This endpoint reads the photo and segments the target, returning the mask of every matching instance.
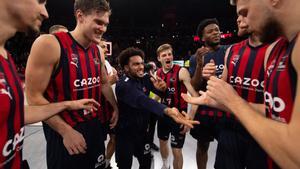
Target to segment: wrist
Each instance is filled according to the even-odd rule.
[[[71,101],[64,101],[62,102],[63,106],[63,110],[70,110],[71,108]]]
[[[57,131],[63,138],[66,134],[67,133],[69,133],[67,132],[71,130],[74,129],[70,126],[66,124],[61,124]]]
[[[242,108],[245,103],[245,101],[240,97],[235,97],[230,100],[232,101],[229,101],[225,104],[224,105],[233,112],[236,112],[238,109],[239,111],[241,106]]]

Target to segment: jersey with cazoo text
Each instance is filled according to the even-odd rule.
[[[54,35],[60,43],[61,53],[59,64],[57,69],[53,73],[48,86],[47,90],[45,94],[46,98],[51,102],[57,102],[67,100],[76,100],[86,98],[92,98],[101,103],[101,64],[100,53],[98,48],[96,44],[92,44],[87,48],[82,47],[72,36],[70,33],[61,32]],[[100,107],[97,111],[80,110],[64,111],[59,114],[67,123],[73,126],[80,122],[88,121],[95,118],[101,117],[102,112]]]
[[[6,169],[7,168],[18,169],[22,169],[22,151],[24,135],[24,99],[23,90],[14,64],[12,59],[8,53],[8,59],[6,59],[0,55],[0,168]]]
[[[295,44],[296,38],[290,43],[285,39],[281,38],[274,47],[270,54],[270,56],[267,65],[267,69],[265,75],[266,86],[264,96],[266,108],[266,112],[268,117],[280,122],[285,123],[289,123],[291,118],[295,99],[296,91],[297,79],[297,74],[295,68],[292,63],[291,58],[291,54]],[[269,168],[272,169],[279,168],[273,160],[269,157]]]

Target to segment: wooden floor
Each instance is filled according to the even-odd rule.
[[[45,150],[45,140],[42,128],[40,124],[36,124],[34,125],[26,126],[25,133],[26,133],[25,137],[25,141],[24,145],[23,152],[24,159],[27,159],[29,163],[31,169],[47,169],[45,159],[46,155]],[[188,133],[187,135],[185,143],[183,150],[184,164],[184,169],[197,169],[195,157],[196,146],[196,142]],[[216,145],[216,141],[211,144],[209,150],[209,158],[207,166],[207,169],[213,169],[213,166],[215,157]],[[159,152],[154,152],[154,169],[161,169],[162,163],[161,158]],[[134,159],[133,165],[132,169],[138,169],[138,162]],[[111,162],[114,169],[117,169],[116,164],[113,157]],[[155,143],[158,143],[158,139],[155,136]],[[170,156],[170,165],[173,158]]]

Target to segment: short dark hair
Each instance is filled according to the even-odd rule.
[[[199,24],[197,28],[197,30],[196,34],[200,37],[204,36],[203,35],[203,32],[206,26],[211,24],[215,24],[219,26],[219,23],[217,19],[215,18],[210,18],[208,19],[202,20]]]
[[[74,12],[77,12],[75,11],[80,10],[84,13],[90,13],[95,10],[96,11],[107,12],[111,13],[111,9],[109,3],[108,4],[107,0],[75,0],[74,7]]]
[[[121,67],[124,68],[125,65],[128,65],[129,61],[130,58],[137,55],[140,56],[141,56],[142,59],[144,59],[145,55],[143,51],[141,49],[133,47],[130,47],[126,49],[121,52],[118,57],[118,60]]]
[[[56,31],[60,29],[64,29],[68,30],[65,26],[61,25],[54,25],[50,27],[49,30],[50,35],[51,34]]]

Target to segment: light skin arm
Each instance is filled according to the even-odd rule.
[[[35,123],[40,121],[45,120],[58,113],[64,110],[72,110],[85,109],[91,111],[97,110],[97,108],[95,108],[100,106],[98,102],[97,102],[93,99],[82,99],[80,100],[70,101],[66,101],[55,103],[48,104],[44,105],[31,106],[27,105],[25,107],[25,124]]]
[[[179,72],[179,80],[182,81],[185,86],[187,90],[191,95],[191,96],[196,97],[200,96],[199,95],[195,90],[191,84],[191,79],[189,71],[185,68],[181,68]],[[189,113],[190,117],[193,119],[198,108],[198,106],[196,105],[192,105],[191,111]]]
[[[110,128],[114,128],[116,126],[118,119],[119,112],[118,109],[116,100],[112,90],[110,82],[109,83],[108,78],[104,64],[105,62],[105,57],[103,50],[100,48],[99,48],[101,56],[101,89],[102,93],[106,99],[112,106],[114,110],[112,114],[112,117],[110,121]]]
[[[297,82],[295,100],[290,123],[286,124],[269,119],[262,116],[256,111],[246,102],[240,98],[226,86],[224,87],[231,92],[226,92],[226,96],[232,100],[226,104],[227,107],[232,110],[232,111],[255,139],[280,167],[285,168],[300,168],[300,137],[299,133],[300,129],[300,84]],[[300,58],[298,57],[300,54],[300,40],[298,39],[294,48],[292,55],[292,63],[296,70],[298,80],[300,77]],[[215,84],[215,88],[220,86]],[[216,97],[212,93],[212,97]]]
[[[58,42],[56,38],[52,35],[42,35],[33,43],[30,54],[28,60],[26,70],[26,77],[25,81],[26,85],[26,91],[25,89],[27,100],[29,105],[44,105],[50,103],[43,95],[43,94],[47,87],[51,77],[52,73],[59,61],[60,55],[60,47]],[[85,153],[86,145],[84,137],[80,133],[75,130],[69,125],[59,116],[55,115],[44,122],[46,122],[51,128],[57,132],[63,137],[63,141],[65,146],[70,154]]]
[[[182,81],[186,88],[188,92],[189,93],[194,97],[199,97],[199,95],[195,90],[191,84],[191,79],[189,71],[185,68],[181,68],[179,72],[179,80]],[[194,105],[194,103],[191,107],[190,113],[189,111],[188,114],[190,116],[186,118],[189,118],[194,119],[196,113],[198,109],[198,105]],[[190,129],[185,126],[183,131],[180,133],[185,133],[189,131],[189,130]]]

